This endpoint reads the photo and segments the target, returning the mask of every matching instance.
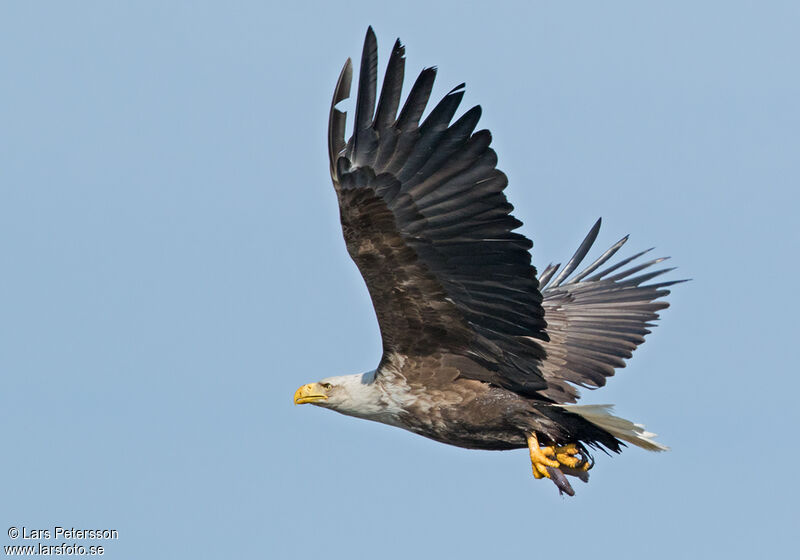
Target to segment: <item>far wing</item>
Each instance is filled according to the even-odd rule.
[[[673,269],[666,268],[635,275],[666,259],[661,258],[626,267],[648,251],[638,253],[596,273],[622,246],[629,237],[624,237],[584,270],[570,277],[585,257],[597,235],[601,223],[599,219],[574,256],[558,274],[559,265],[547,267],[539,277],[543,288],[545,316],[550,340],[542,343],[548,355],[541,367],[548,386],[541,394],[558,402],[571,403],[578,399],[577,386],[595,388],[605,385],[606,379],[614,374],[615,368],[625,367],[625,362],[650,331],[658,317],[658,311],[670,306],[663,298],[670,293],[666,288],[683,280],[647,284],[650,280]]]

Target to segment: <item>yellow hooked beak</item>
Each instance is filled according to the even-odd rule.
[[[312,383],[304,385],[297,390],[294,395],[294,402],[296,405],[316,402],[316,401],[328,399],[326,392],[326,388],[320,383]]]

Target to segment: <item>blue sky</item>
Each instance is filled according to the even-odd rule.
[[[374,2],[289,3],[2,3],[0,19],[0,422],[4,433],[0,541],[7,546],[6,527],[117,528],[120,539],[104,542],[108,558],[406,558],[418,551],[454,558],[590,555],[596,558],[752,557],[788,552],[798,529],[797,369],[798,182],[800,174],[799,6],[792,2],[439,3],[406,1],[387,8]],[[480,103],[514,204],[538,267],[568,258],[598,216],[605,220],[598,242],[605,247],[630,232],[628,253],[655,245],[691,282],[676,287],[659,326],[627,367],[585,403],[616,403],[619,415],[647,423],[673,451],[655,455],[633,448],[616,457],[599,457],[589,485],[578,484],[576,498],[562,499],[550,483],[533,480],[526,452],[475,452],[444,446],[399,430],[292,404],[293,390],[307,381],[375,368],[381,351],[374,314],[358,271],[346,255],[327,169],[325,131],[331,92],[345,58],[358,56],[368,24],[378,33],[381,72],[396,36],[407,44],[407,85],[424,66],[439,66],[435,98],[465,80],[464,109]]]

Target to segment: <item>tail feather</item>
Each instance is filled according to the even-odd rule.
[[[613,405],[561,405],[565,410],[579,415],[588,421],[621,440],[650,451],[666,451],[670,448],[654,441],[656,434],[646,430],[644,426],[616,416],[612,415]]]

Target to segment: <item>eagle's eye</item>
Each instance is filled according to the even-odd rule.
[[[330,383],[322,383],[322,387],[327,390],[329,390],[332,388],[332,384]]]

